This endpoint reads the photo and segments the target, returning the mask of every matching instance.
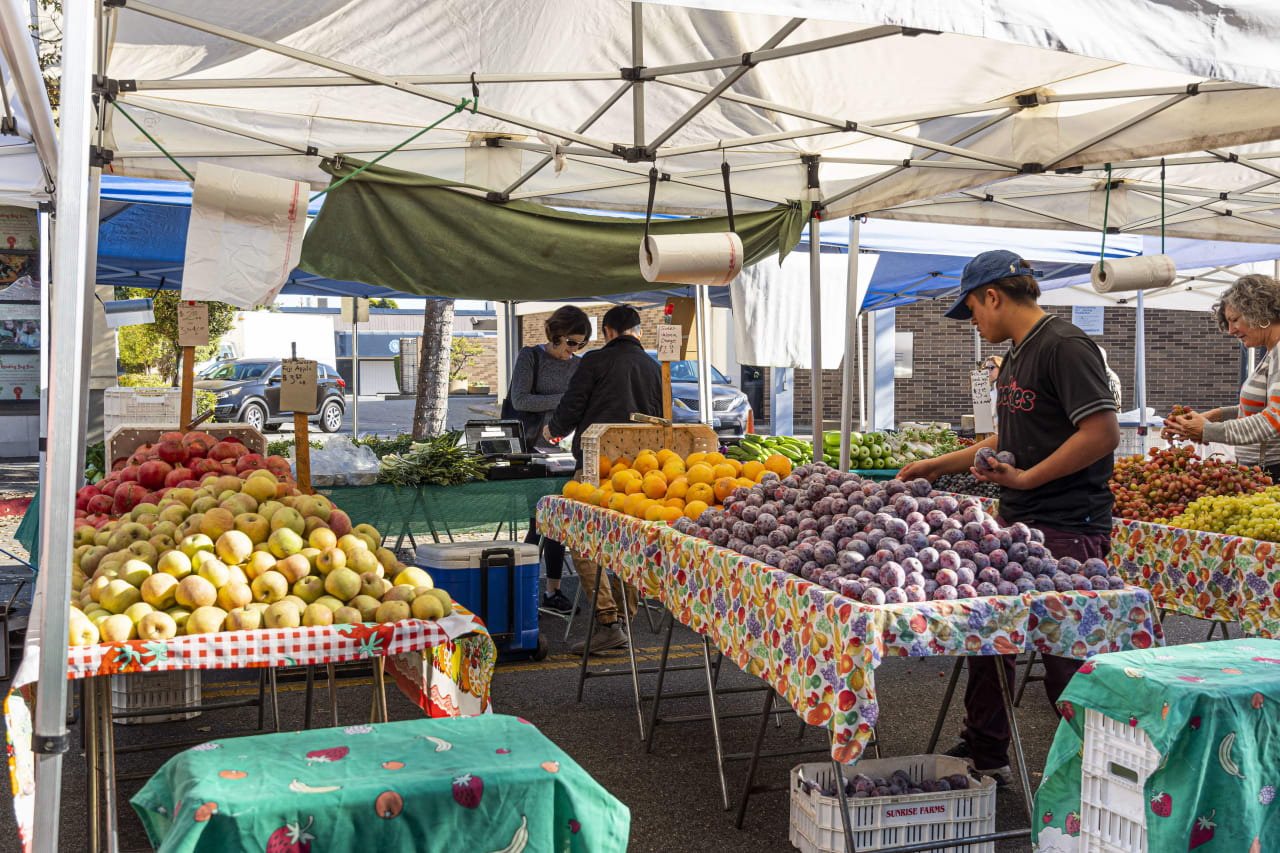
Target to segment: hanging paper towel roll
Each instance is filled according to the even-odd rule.
[[[1091,282],[1095,291],[1102,294],[1164,288],[1172,284],[1176,273],[1175,264],[1169,256],[1164,254],[1156,254],[1101,261],[1093,266],[1091,272]]]
[[[725,286],[741,271],[743,260],[743,245],[737,234],[730,232],[649,236],[652,262],[642,240],[639,250],[639,262],[645,281],[715,286]]]

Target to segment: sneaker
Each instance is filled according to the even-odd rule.
[[[942,754],[949,756],[962,759],[979,774],[991,777],[1002,787],[1010,784],[1012,780],[1011,768],[1007,763],[1002,765],[988,768],[981,768],[976,766],[969,743],[965,739],[960,739],[949,749]]]
[[[555,613],[567,616],[575,612],[573,602],[558,589],[552,593],[543,595],[540,609],[551,611]]]
[[[617,621],[607,626],[597,626],[593,633],[590,653],[595,654],[614,649],[627,647],[629,643],[628,637]],[[570,646],[570,653],[581,654],[585,645],[585,640],[577,642]]]

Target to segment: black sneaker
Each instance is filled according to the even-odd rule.
[[[573,602],[558,589],[552,593],[542,595],[541,609],[547,610],[567,616],[574,612]]]
[[[1011,768],[1008,764],[987,768],[980,768],[976,766],[969,744],[965,739],[959,739],[952,747],[942,754],[961,759],[967,762],[978,774],[992,777],[997,783],[1001,787],[1011,784],[1012,778]]]

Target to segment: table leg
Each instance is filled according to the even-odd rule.
[[[312,665],[306,665],[305,694],[304,721],[304,730],[309,730],[312,726],[312,706],[314,686],[314,669]]]
[[[99,724],[101,728],[100,737],[103,755],[105,838],[107,853],[118,853],[118,827],[116,795],[113,729],[110,677],[95,678],[99,683]]]
[[[335,728],[338,724],[337,691],[335,665],[331,662],[326,664],[326,670],[329,694],[330,718],[330,726]]]
[[[266,700],[265,692],[267,681],[267,673],[265,669],[259,670],[258,714],[257,731],[264,731]]]
[[[1002,697],[1007,717],[1024,799],[1028,816],[1033,818],[1034,812],[1029,777],[1027,771],[1024,753],[1017,724],[1010,687],[1001,661],[997,661],[996,669]]]
[[[935,749],[948,713],[964,662],[964,657],[959,657],[956,661],[941,706],[939,710],[931,736],[925,751],[927,753],[933,753]]]
[[[1014,706],[1019,708],[1028,683],[1034,681],[1043,681],[1043,676],[1032,676],[1032,669],[1036,662],[1037,656],[1037,652],[1032,650],[1029,654],[1023,674],[1019,684],[1017,693],[1014,699]]]
[[[427,660],[426,675],[425,694],[427,699],[428,707],[427,713],[428,717],[432,716],[430,709],[433,703],[432,692],[431,694],[434,677],[435,661],[434,652],[434,648],[426,650],[426,662]]]
[[[774,703],[774,691],[770,689],[766,691],[764,705],[756,738],[751,756],[748,764],[747,773],[739,803],[735,825],[737,829],[742,829],[748,802],[751,792],[765,735],[768,729],[769,719]]]
[[[374,677],[375,699],[379,714],[380,722],[385,723],[390,722],[385,689],[385,659],[379,656],[374,658]]]
[[[627,645],[635,706],[639,728],[639,740],[646,741],[645,722],[640,693],[635,652],[635,643],[626,595],[626,582],[616,575],[619,581],[621,608],[626,634],[628,640]]]
[[[842,765],[832,757],[831,762],[841,815],[841,821],[843,832],[844,850],[848,853],[857,853],[853,837],[852,821],[850,816],[848,798],[844,783],[844,777]],[[832,744],[834,748],[834,732],[832,738]]]
[[[710,718],[712,725],[718,776],[722,795],[723,807],[726,812],[730,807],[725,774],[723,753],[717,708],[715,683],[713,677],[709,639],[703,636],[703,659],[710,710]]]
[[[279,707],[277,677],[275,667],[268,668],[268,687],[270,694],[274,729],[278,734],[281,730],[281,717]]]
[[[657,672],[656,687],[653,695],[649,721],[648,734],[646,741],[646,751],[651,753],[658,723],[659,708],[662,697],[670,646],[672,639],[675,617],[670,614]]]
[[[93,853],[99,853],[101,840],[100,835],[101,826],[100,805],[101,758],[98,737],[98,676],[92,676],[81,680],[82,706],[81,710],[84,738],[87,769],[87,813],[89,850]]]
[[[577,702],[581,703],[587,673],[590,649],[596,623],[595,616],[601,584],[601,574],[606,570],[597,563],[597,571],[590,609],[587,616],[588,626],[581,659],[577,690]],[[625,609],[625,597],[624,597],[623,605]]]

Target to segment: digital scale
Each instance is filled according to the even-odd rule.
[[[464,439],[466,446],[482,456],[489,465],[487,479],[492,480],[505,480],[571,476],[577,467],[571,453],[526,453],[522,424],[516,420],[472,420],[464,424]]]

